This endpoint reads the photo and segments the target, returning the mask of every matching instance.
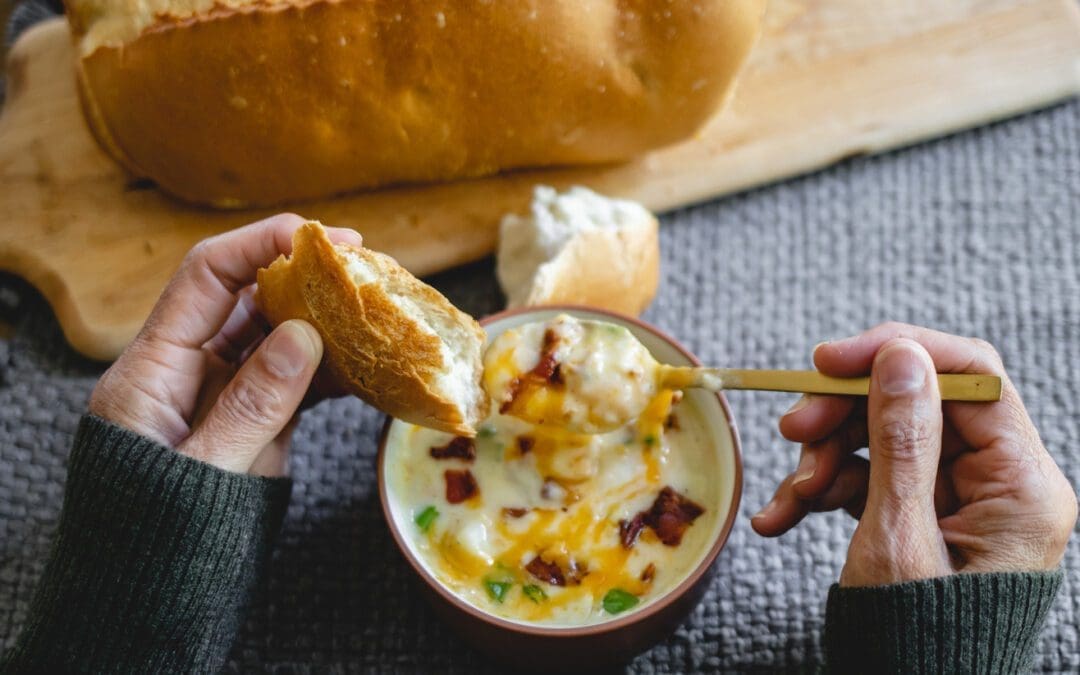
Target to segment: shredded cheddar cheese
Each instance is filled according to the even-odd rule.
[[[658,391],[635,423],[601,436],[577,434],[559,428],[534,426],[502,414],[490,417],[476,443],[475,459],[456,457],[433,458],[430,448],[445,448],[451,436],[413,426],[394,449],[394,463],[405,467],[393,489],[408,506],[412,517],[433,504],[441,514],[424,530],[414,526],[411,535],[419,553],[439,581],[471,603],[503,617],[536,624],[585,624],[610,618],[601,601],[614,588],[640,599],[639,608],[677,582],[703,553],[714,516],[714,487],[704,480],[703,466],[715,461],[708,453],[702,426],[693,410],[680,407],[680,429],[665,428],[677,397],[671,390]],[[641,527],[630,547],[624,545],[621,527],[649,509],[666,485],[706,506],[703,516],[689,526],[679,546],[666,546],[648,526]],[[459,504],[446,503],[443,472],[467,469],[476,477],[479,493]],[[545,580],[529,571],[550,570],[553,576]],[[498,600],[487,588],[492,582],[499,589]],[[563,584],[549,583],[562,576]]]

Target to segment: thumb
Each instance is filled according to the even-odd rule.
[[[322,341],[317,331],[307,322],[292,319],[281,324],[270,334],[243,365],[218,397],[202,422],[178,448],[180,452],[230,471],[246,473],[264,448],[274,441],[294,416],[307,391],[323,353]]]
[[[867,500],[844,571],[848,585],[878,584],[938,576],[948,572],[948,555],[938,528],[934,500],[935,486],[941,452],[942,412],[935,367],[930,356],[919,343],[907,339],[893,339],[881,347],[874,360],[867,406],[870,464]]]

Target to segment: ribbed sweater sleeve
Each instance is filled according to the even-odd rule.
[[[1061,571],[1050,572],[963,574],[877,587],[845,588],[833,584],[828,595],[825,636],[826,670],[832,673],[1008,673],[1023,672],[1029,669],[1040,629],[1064,576]]]
[[[21,635],[0,661],[1,672],[206,672],[220,669],[241,624],[243,610],[280,527],[292,488],[289,479],[269,479],[225,472],[91,415],[81,421],[70,458],[64,501],[53,546]]]

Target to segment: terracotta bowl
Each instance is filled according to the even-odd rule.
[[[436,612],[467,642],[499,663],[518,669],[557,672],[590,670],[619,665],[668,636],[701,600],[713,572],[714,563],[727,540],[737,512],[742,488],[742,466],[739,437],[727,402],[723,396],[698,390],[687,392],[683,404],[697,406],[717,453],[720,489],[718,502],[707,506],[718,509],[712,542],[686,577],[669,591],[634,610],[599,623],[575,627],[555,627],[511,621],[488,613],[457,597],[437,580],[413,549],[409,539],[401,531],[412,523],[406,510],[391,502],[386,475],[386,445],[392,428],[401,422],[388,418],[382,434],[378,458],[378,483],[383,513],[395,541],[409,565],[416,571]],[[490,339],[505,330],[526,322],[547,319],[564,312],[581,318],[607,321],[625,325],[661,362],[678,365],[700,365],[699,361],[676,341],[654,327],[633,318],[601,310],[570,306],[509,310],[481,320]]]

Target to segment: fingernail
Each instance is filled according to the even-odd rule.
[[[812,354],[813,355],[821,348],[827,345],[834,350],[842,353],[843,349],[853,340],[857,339],[859,336],[848,336],[850,337],[832,338],[818,343],[813,347]]]
[[[804,394],[781,416],[786,416],[796,412],[806,407],[811,403],[812,399],[811,395]]]
[[[755,519],[768,516],[770,514],[776,509],[777,506],[775,498],[767,504],[756,514],[751,519]]]
[[[307,368],[318,361],[321,356],[321,351],[312,336],[312,329],[299,321],[287,321],[280,325],[267,340],[265,359],[266,367],[280,378],[291,378],[297,376]]]
[[[815,455],[809,452],[804,452],[801,458],[792,483],[794,485],[805,481],[813,477],[816,466],[816,459]]]
[[[889,346],[876,357],[873,369],[883,393],[893,396],[909,395],[918,392],[924,387],[926,380],[926,366],[922,356],[909,345],[900,343]]]
[[[332,228],[336,239],[338,239],[340,243],[344,243],[359,247],[363,245],[363,240],[361,235],[356,231],[349,228]]]

